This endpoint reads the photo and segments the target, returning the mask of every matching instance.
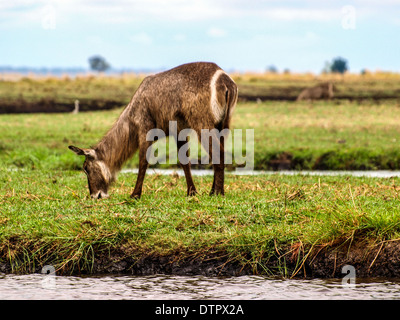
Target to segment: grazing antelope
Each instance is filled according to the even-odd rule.
[[[297,101],[306,100],[328,99],[332,99],[334,95],[334,87],[332,83],[330,82],[326,82],[317,85],[313,87],[307,88],[302,91],[297,98]]]
[[[167,71],[146,77],[141,84],[126,107],[112,127],[95,147],[87,149],[83,149],[73,146],[68,146],[75,153],[86,157],[83,167],[88,179],[89,191],[92,198],[98,199],[108,197],[108,188],[115,179],[123,164],[139,149],[139,169],[136,183],[131,198],[141,198],[143,182],[148,164],[146,157],[147,150],[151,145],[153,141],[147,141],[146,136],[150,129],[161,129],[169,136],[169,121],[176,121],[178,135],[181,130],[189,128],[197,132],[197,138],[201,137],[201,129],[216,129],[220,131],[229,127],[230,120],[237,101],[238,91],[236,84],[225,72],[214,63],[198,62],[182,65]],[[211,159],[213,152],[219,151],[219,161],[213,162],[214,178],[210,194],[224,194],[224,136],[220,137],[217,142],[218,150],[213,149],[216,136],[209,136],[207,148]],[[190,163],[182,164],[187,184],[187,195],[191,196],[197,193],[191,174]],[[185,144],[174,137],[177,143],[178,151]]]

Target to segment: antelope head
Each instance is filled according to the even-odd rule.
[[[92,149],[83,149],[73,146],[69,146],[69,149],[76,153],[77,155],[81,155],[85,156],[85,161],[83,165],[83,170],[87,176],[88,180],[89,191],[92,198],[95,199],[108,198],[108,189],[110,184],[112,180],[112,176],[109,169],[105,163],[101,160],[98,157],[96,150]]]

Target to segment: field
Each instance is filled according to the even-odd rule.
[[[138,274],[159,272],[174,273],[232,274],[253,273],[284,276],[341,276],[341,266],[346,263],[356,265],[360,274],[378,276],[400,276],[400,269],[396,266],[400,228],[398,194],[400,190],[400,180],[396,178],[385,179],[342,176],[338,177],[267,174],[255,176],[239,176],[228,173],[226,179],[226,197],[208,196],[212,181],[212,176],[194,177],[200,195],[189,198],[185,196],[185,179],[176,175],[169,176],[151,175],[146,176],[142,200],[134,201],[128,197],[135,183],[135,173],[121,173],[110,193],[110,198],[98,201],[90,200],[85,175],[80,170],[83,160],[66,148],[71,144],[85,147],[95,144],[116,119],[122,108],[108,110],[77,113],[0,114],[0,271],[15,272],[33,272],[48,264],[54,265],[59,273],[129,272]],[[255,169],[332,169],[399,169],[399,145],[400,134],[399,100],[393,98],[376,100],[355,98],[300,103],[288,100],[258,102],[243,98],[239,103],[232,122],[234,128],[242,129],[253,128],[255,137]],[[242,86],[261,85],[268,77],[253,80],[242,76],[238,81]],[[398,80],[394,75],[386,79],[393,89]],[[346,83],[358,80],[358,87],[367,86],[363,80],[348,78]],[[125,167],[136,167],[136,155]],[[41,95],[40,99],[32,93],[32,99],[44,100],[43,91]],[[55,88],[60,88],[59,83],[52,78]],[[13,84],[17,87],[23,85],[18,81]],[[92,82],[103,83],[95,77]],[[294,75],[288,81],[297,81]],[[380,82],[377,75],[372,81]],[[95,99],[91,93],[87,100]]]
[[[98,75],[80,75],[73,79],[67,76],[56,78],[50,76],[44,77],[9,75],[0,75],[0,94],[1,100],[0,113],[31,112],[65,112],[73,110],[75,100],[79,100],[81,110],[103,110],[118,107],[126,106],[145,75],[127,74],[114,76]],[[400,74],[394,73],[383,73],[375,72],[362,75],[350,74],[341,75],[329,74],[314,75],[310,74],[253,74],[249,73],[232,75],[239,88],[239,100],[244,101],[255,101],[259,99],[266,101],[293,101],[303,89],[325,81],[333,81],[335,88],[335,99],[355,101],[361,101],[367,99],[375,102],[384,99],[400,99],[399,85],[400,81]]]
[[[380,103],[374,103],[367,101],[363,103],[344,101],[339,103],[335,101],[328,102],[300,103],[285,101],[270,101],[261,103],[247,102],[239,103],[232,122],[232,129],[254,129],[255,148],[254,153],[254,168],[266,170],[284,169],[307,170],[394,170],[400,168],[400,151],[398,147],[400,140],[400,119],[399,106],[397,100],[387,100]],[[81,168],[81,160],[68,150],[67,146],[71,144],[83,147],[94,145],[110,127],[123,109],[119,109],[97,112],[85,112],[75,115],[68,113],[46,114],[7,114],[0,117],[1,130],[0,151],[0,160],[6,167],[17,168],[26,168],[68,170]],[[137,163],[137,155],[126,166],[135,167]]]

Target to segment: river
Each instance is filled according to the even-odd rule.
[[[294,171],[290,170],[284,171],[270,171],[256,170],[252,171],[248,170],[236,170],[234,171],[226,171],[226,174],[241,175],[258,175],[267,174],[290,175],[303,175],[326,176],[340,176],[347,175],[361,177],[372,177],[381,178],[400,177],[400,171],[381,170],[359,171]],[[180,176],[184,176],[183,170],[179,169],[167,169],[149,168],[146,173],[149,174],[155,174],[168,175],[177,174]],[[206,169],[192,169],[191,172],[193,176],[200,176],[213,175],[213,171]],[[138,169],[124,169],[121,173],[138,173]]]
[[[268,300],[272,299],[287,300],[360,300],[383,299],[400,299],[400,280],[357,279],[356,283],[345,282],[340,279],[279,279],[260,276],[246,276],[222,278],[199,276],[176,276],[164,275],[142,276],[117,275],[107,276],[64,276],[33,274],[26,275],[0,274],[0,300],[67,300],[122,300],[136,300],[140,299],[153,300],[210,300]]]

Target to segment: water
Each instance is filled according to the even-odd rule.
[[[361,177],[372,177],[381,178],[400,177],[400,171],[380,170],[372,171],[289,171],[274,171],[252,170],[236,170],[234,171],[226,171],[226,174],[241,175],[258,175],[267,174],[290,175],[304,175],[327,176],[340,176],[347,175]],[[179,169],[161,169],[151,168],[145,173],[151,174],[155,174],[168,175],[177,174],[180,176],[184,176],[183,170]],[[202,176],[213,175],[213,170],[203,169],[205,170],[197,169],[192,169],[191,172],[193,176]],[[138,173],[138,169],[124,169],[121,173]]]
[[[22,275],[0,274],[0,300],[6,299],[35,300],[39,299],[62,300],[66,299],[73,300],[81,299],[92,300],[134,300],[146,299],[151,300],[209,300],[266,300],[273,299],[286,300],[290,299],[303,300],[351,300],[400,299],[400,281],[391,281],[372,279],[361,281],[352,286],[343,284],[341,279],[286,280],[282,279],[273,279],[260,276],[246,276],[222,278],[199,276],[173,276],[165,275],[143,276],[130,276],[124,275],[79,277],[75,276],[55,276],[38,274]]]

